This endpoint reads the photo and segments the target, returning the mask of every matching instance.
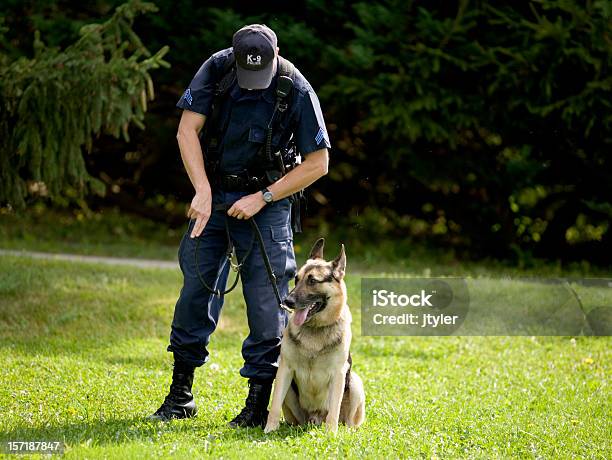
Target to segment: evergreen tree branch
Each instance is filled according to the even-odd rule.
[[[104,195],[105,185],[87,173],[82,150],[91,151],[93,137],[105,133],[129,139],[128,128],[131,123],[142,128],[148,100],[152,100],[154,95],[150,70],[170,66],[163,58],[168,51],[168,46],[151,55],[132,28],[133,20],[141,14],[157,11],[153,4],[132,0],[117,8],[112,17],[103,23],[84,26],[80,31],[81,37],[63,51],[46,47],[36,32],[34,42],[35,56],[31,59],[24,57],[17,59],[0,68],[0,203],[23,209],[28,195],[46,195],[54,199],[83,195],[91,191]]]

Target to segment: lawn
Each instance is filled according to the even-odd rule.
[[[140,217],[124,213],[112,208],[104,208],[96,211],[74,210],[52,210],[39,203],[24,213],[0,209],[0,249],[40,251],[44,252],[172,260],[176,260],[178,245],[187,225],[187,218],[183,227],[174,228]],[[345,243],[352,270],[374,273],[407,273],[423,275],[476,276],[572,276],[576,277],[595,276],[611,277],[612,267],[597,267],[585,261],[567,263],[530,259],[517,264],[492,259],[475,261],[455,254],[453,250],[427,247],[421,242],[405,238],[400,239],[378,238],[351,226],[335,226],[333,230],[324,222],[315,222],[306,216],[304,233],[295,235],[294,244],[296,255],[303,260],[317,238],[325,235],[329,254],[341,243]]]
[[[104,209],[98,212],[49,210],[43,206],[34,206],[25,213],[8,212],[0,207],[0,248],[5,249],[30,250],[57,253],[75,253],[88,255],[148,258],[171,260],[176,258],[178,242],[184,229],[172,229],[149,220],[123,214],[112,208]]]
[[[65,440],[67,458],[154,458],[174,455],[179,458],[210,457],[238,458],[339,457],[392,458],[498,458],[519,457],[542,458],[611,458],[610,337],[361,337],[359,323],[360,276],[353,271],[347,281],[354,318],[352,353],[355,371],[365,380],[367,422],[354,432],[342,426],[335,438],[319,427],[292,428],[282,425],[279,432],[266,436],[260,429],[232,430],[225,425],[242,406],[247,384],[237,373],[241,365],[240,344],[246,333],[245,306],[238,291],[228,296],[218,331],[213,335],[210,363],[196,371],[194,390],[200,411],[197,419],[164,423],[150,423],[143,418],[157,408],[167,390],[171,374],[171,355],[165,351],[173,308],[181,281],[179,271],[117,267],[0,257],[0,353],[3,371],[0,375],[1,440]]]

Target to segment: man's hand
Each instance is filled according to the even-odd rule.
[[[187,214],[189,218],[197,219],[190,236],[193,238],[200,236],[210,217],[212,200],[211,188],[206,175],[201,147],[198,135],[202,129],[206,121],[206,116],[185,109],[182,114],[177,133],[177,139],[183,162],[190,179],[196,191],[189,210]]]
[[[191,233],[191,238],[200,236],[208,221],[211,215],[212,197],[210,187],[197,192],[192,201],[187,215],[189,218],[196,219],[194,226]]]
[[[228,211],[227,214],[238,219],[249,219],[259,212],[266,204],[263,198],[262,192],[256,192],[256,193],[248,195],[236,201]]]

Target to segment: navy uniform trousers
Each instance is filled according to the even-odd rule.
[[[242,290],[246,304],[249,332],[242,346],[243,366],[239,372],[243,377],[265,380],[274,378],[277,370],[282,333],[287,323],[287,314],[279,306],[266,270],[257,239],[253,239],[253,231],[250,222],[227,216],[226,212],[213,210],[211,216],[200,237],[196,238],[189,237],[196,220],[191,219],[179,247],[179,264],[184,277],[183,285],[175,309],[168,350],[174,353],[175,360],[179,360],[197,367],[208,361],[209,353],[207,349],[211,335],[217,326],[224,300],[223,296],[212,295],[202,284],[196,272],[195,257],[196,243],[198,239],[198,267],[201,275],[211,288],[225,291],[230,268],[226,254],[228,245],[227,238],[226,219],[229,226],[229,233],[236,250],[238,261],[242,262],[252,243],[252,248],[241,269]],[[295,276],[296,267],[290,218],[291,203],[287,198],[264,206],[254,217],[259,227],[283,300],[288,293],[289,281]],[[213,193],[213,204],[231,204],[249,193],[217,191]]]

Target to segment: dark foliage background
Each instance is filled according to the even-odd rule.
[[[610,264],[612,201],[612,74],[612,7],[609,1],[426,1],[388,1],[210,2],[156,0],[159,11],[136,19],[133,29],[150,51],[171,47],[164,59],[172,65],[152,72],[157,94],[144,119],[146,130],[130,127],[130,141],[101,135],[86,158],[88,172],[108,185],[105,198],[91,197],[89,206],[119,204],[123,209],[172,223],[183,223],[184,203],[191,199],[191,188],[182,166],[174,137],[179,115],[174,105],[199,66],[212,52],[230,45],[233,32],[245,23],[264,22],[277,31],[281,53],[299,67],[319,93],[333,145],[329,174],[311,189],[307,225],[324,227],[330,223],[367,240],[398,238],[451,247],[464,254],[526,260],[536,257]],[[1,47],[6,60],[33,55],[33,35],[37,29],[46,45],[64,48],[77,40],[79,27],[108,18],[121,1],[3,1],[0,14],[7,29]]]

